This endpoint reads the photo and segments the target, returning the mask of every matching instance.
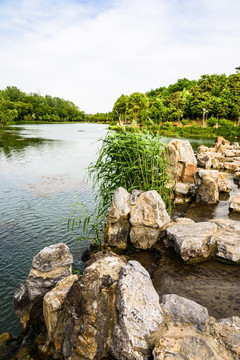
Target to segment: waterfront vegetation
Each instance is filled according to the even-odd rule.
[[[159,192],[165,203],[168,211],[170,214],[172,205],[171,196],[171,191],[166,187],[168,182],[166,145],[162,143],[159,136],[148,131],[128,132],[123,128],[121,132],[116,132],[110,131],[105,138],[101,139],[102,143],[96,162],[90,164],[88,169],[90,178],[92,178],[96,194],[96,207],[93,213],[89,214],[86,209],[84,204],[77,201],[74,206],[72,215],[68,222],[69,229],[77,226],[82,228],[83,234],[80,239],[84,239],[92,237],[96,243],[100,246],[103,239],[106,220],[114,191],[121,186],[131,193],[135,189],[144,191],[151,190],[155,190]]]

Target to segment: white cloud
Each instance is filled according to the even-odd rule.
[[[205,73],[234,73],[234,66],[239,66],[239,43],[240,23],[238,19],[240,4],[237,0],[214,0],[210,2],[206,0],[148,0],[148,2],[141,0],[91,1],[24,0],[20,1],[6,1],[0,4],[0,44],[1,48],[0,67],[0,89],[10,85],[14,85],[27,92],[35,91],[65,98],[75,102],[81,109],[91,113],[111,110],[115,101],[122,93],[129,94],[135,91],[145,91],[172,83],[181,77],[196,78]]]

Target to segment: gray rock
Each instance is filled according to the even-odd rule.
[[[143,192],[144,191],[134,189],[131,194],[130,197],[130,204],[131,206],[135,205],[138,198]]]
[[[221,257],[221,258],[235,262],[240,262],[240,225],[239,221],[235,221],[228,219],[215,219],[210,221],[218,226],[218,230],[214,236],[214,241],[217,246],[216,252],[216,256]]]
[[[114,191],[111,207],[110,205],[108,220],[111,223],[115,223],[123,219],[127,218],[130,212],[130,206],[129,202],[130,198],[130,194],[123,188],[121,187]]]
[[[218,202],[219,200],[218,179],[218,171],[214,170],[202,170],[202,169],[197,171],[195,175],[195,185],[198,186],[198,189],[196,201],[199,202],[210,204],[214,204]]]
[[[150,356],[152,347],[161,334],[161,330],[163,326],[163,315],[161,307],[159,303],[159,298],[153,286],[148,273],[137,261],[130,261],[127,265],[123,266],[120,273],[116,298],[116,302],[118,313],[118,322],[114,329],[111,350],[113,356],[120,360],[146,360]]]
[[[211,246],[212,238],[213,234],[216,232],[217,228],[216,224],[207,222],[203,222],[199,223],[191,223],[172,225],[167,228],[166,231],[167,236],[169,245],[172,244],[176,251],[181,257],[185,261],[194,261],[199,260],[203,258],[207,258],[210,254],[209,244]]]
[[[66,244],[59,243],[61,244],[52,245],[41,250],[33,259],[33,267],[30,272],[28,277],[20,286],[14,296],[14,307],[16,315],[20,318],[24,328],[27,328],[31,319],[35,318],[36,320],[43,321],[42,304],[44,295],[49,291],[54,288],[57,282],[72,274],[72,257]]]
[[[195,302],[180,296],[173,294],[167,294],[162,296],[162,305],[169,315],[174,322],[180,322],[190,324],[204,325],[208,321],[209,317],[207,308],[200,305]]]
[[[165,205],[160,195],[154,190],[153,190],[142,193],[137,200],[135,206],[132,206],[130,216],[130,222],[132,226],[141,227],[143,226],[155,228],[160,228],[170,221],[170,218],[166,210]]]
[[[72,265],[73,261],[73,258],[71,254],[67,245],[63,243],[61,243],[57,244],[51,245],[42,249],[33,259],[32,264],[32,268],[37,270],[41,272],[47,272],[51,271],[56,268],[64,267],[68,267]]]

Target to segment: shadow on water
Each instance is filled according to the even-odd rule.
[[[33,146],[38,146],[47,142],[52,141],[50,140],[45,140],[37,137],[31,138],[29,138],[21,136],[21,128],[11,128],[6,130],[2,132],[0,132],[0,150],[2,149],[3,152],[6,157],[10,157],[17,152],[19,153],[25,151],[26,148]]]

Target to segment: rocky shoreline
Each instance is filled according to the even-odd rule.
[[[86,263],[85,270],[82,276],[72,275],[72,257],[66,244],[56,244],[45,248],[34,257],[28,278],[21,284],[14,298],[15,311],[24,326],[23,334],[17,339],[12,338],[6,332],[0,336],[0,359],[12,360],[31,359],[61,359],[76,360],[80,359],[161,360],[240,359],[240,318],[232,311],[230,317],[220,319],[209,315],[208,309],[194,301],[168,290],[174,289],[174,281],[167,280],[156,287],[155,281],[157,276],[164,276],[165,266],[171,259],[168,253],[174,253],[183,266],[189,267],[189,275],[191,266],[201,266],[202,262],[217,261],[232,264],[238,269],[240,262],[240,221],[221,218],[195,222],[187,217],[170,219],[160,195],[155,190],[145,192],[134,190],[130,195],[123,187],[115,190],[109,213],[103,251],[92,255]],[[234,179],[237,183],[240,178],[240,148],[238,143],[231,144],[222,138],[218,138],[211,148],[201,146],[195,155],[188,141],[174,140],[168,145],[170,179],[173,187],[175,204],[200,204],[208,206],[218,203],[220,193],[230,194],[231,186],[223,170],[234,171]],[[135,248],[158,254],[161,259],[158,269],[151,278],[148,271],[136,260],[129,260],[112,252],[122,253],[130,246]],[[233,198],[228,211],[240,212],[240,197],[237,193]],[[166,278],[171,275],[166,271]]]

